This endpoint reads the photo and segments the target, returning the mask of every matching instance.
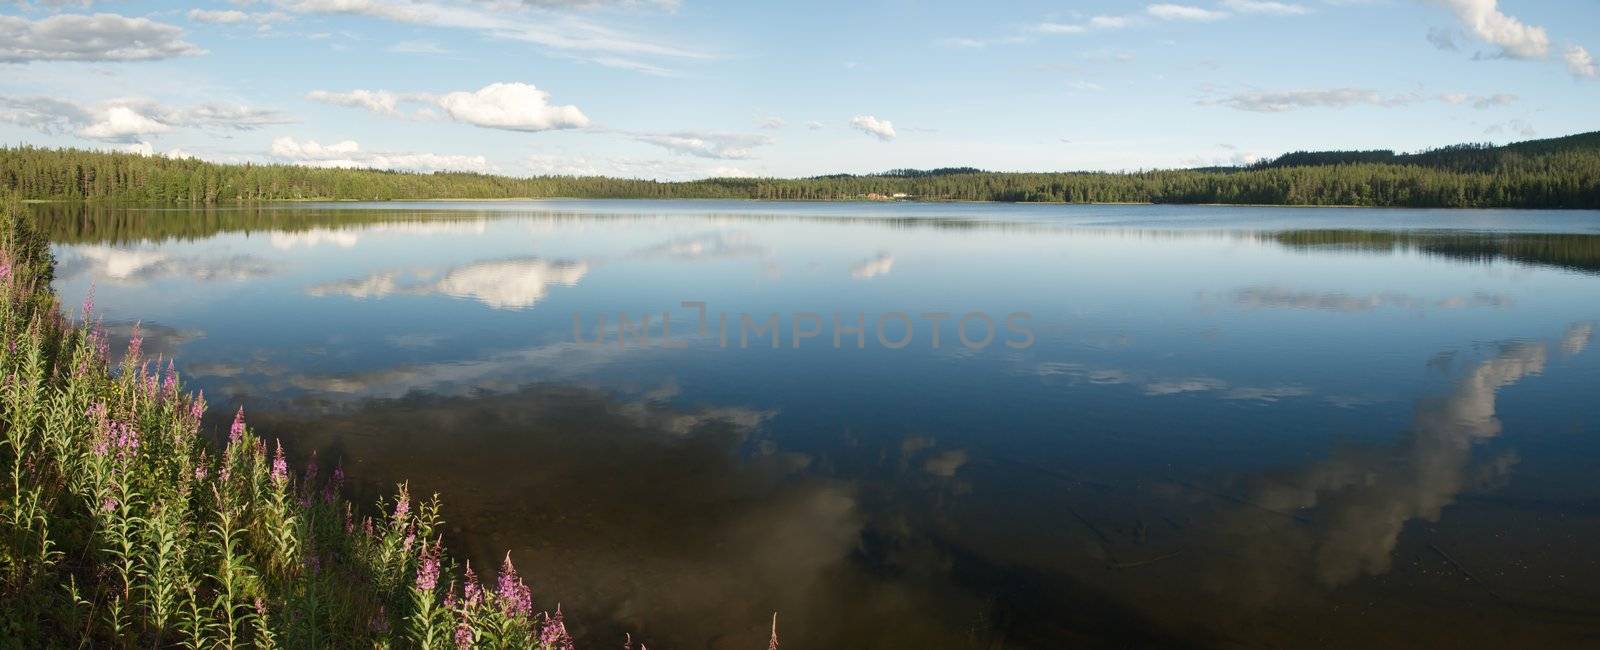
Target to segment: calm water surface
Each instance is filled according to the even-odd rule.
[[[1600,213],[1181,207],[552,201],[511,203],[328,204],[209,210],[41,208],[56,242],[59,291],[70,304],[95,287],[97,305],[115,331],[142,320],[147,348],[168,354],[222,414],[243,403],[252,421],[305,456],[341,460],[368,495],[409,477],[415,491],[443,493],[455,545],[484,566],[510,548],[547,608],[559,601],[590,646],[616,643],[625,631],[657,648],[761,648],[774,610],[788,647],[1131,647],[1590,646],[1600,642],[1600,405],[1600,351],[1590,349],[1600,311]],[[618,315],[659,328],[666,311],[680,347],[616,341]],[[975,310],[993,315],[999,331],[982,350],[961,344],[954,318]],[[739,345],[739,317],[775,314],[782,320],[779,348],[758,335]],[[908,345],[881,345],[873,324],[895,310],[913,316]],[[821,335],[792,344],[793,317],[815,312]],[[574,337],[575,314],[592,340],[604,315],[606,345],[582,345]],[[1016,311],[1035,340],[1028,347],[1000,321]],[[835,314],[846,327],[865,322],[864,347],[847,331],[833,347]],[[703,301],[710,325],[702,335],[683,301]],[[936,348],[925,312],[948,312]],[[902,339],[905,324],[889,320],[886,338]],[[726,345],[717,332],[720,314],[731,319]]]

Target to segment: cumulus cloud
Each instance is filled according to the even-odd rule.
[[[1583,47],[1574,45],[1566,48],[1563,53],[1563,58],[1570,72],[1576,76],[1589,79],[1600,78],[1600,70],[1589,52]]]
[[[1485,42],[1499,47],[1501,56],[1522,59],[1542,58],[1548,55],[1550,44],[1549,38],[1544,28],[1527,24],[1500,11],[1498,7],[1498,0],[1427,0],[1452,10],[1467,32]]]
[[[370,152],[362,150],[359,144],[351,139],[325,145],[314,140],[298,141],[289,136],[274,138],[270,151],[273,156],[285,162],[307,166],[337,168],[367,168],[429,172],[436,171],[457,171],[490,172],[494,169],[485,156],[402,152]]]
[[[437,102],[453,119],[481,127],[523,131],[538,131],[586,127],[590,120],[574,105],[557,106],[549,104],[549,94],[527,83],[492,83],[474,92],[457,91],[441,96]]]
[[[861,115],[850,119],[850,126],[876,137],[885,142],[894,140],[897,135],[891,121],[881,120],[871,115]]]
[[[346,92],[338,92],[315,90],[307,94],[307,99],[323,103],[340,106],[362,108],[377,113],[389,115],[398,115],[397,104],[400,98],[395,93],[383,90],[372,90],[357,89]]]
[[[753,157],[752,148],[772,143],[772,138],[762,135],[713,132],[682,131],[670,133],[644,133],[632,134],[635,140],[658,146],[677,153],[715,159],[747,159]]]
[[[91,15],[57,15],[35,20],[14,16],[0,16],[0,62],[20,63],[34,61],[143,61],[204,54],[204,50],[184,40],[182,28],[142,18],[131,18],[115,14],[102,13]]]
[[[1194,6],[1162,3],[1146,6],[1146,13],[1163,20],[1202,21],[1214,21],[1227,17],[1228,13]],[[1267,4],[1278,4],[1276,3],[1263,3]]]
[[[166,132],[171,130],[170,126],[146,116],[127,106],[115,106],[108,109],[101,119],[79,130],[78,134],[84,137],[107,141],[124,141],[140,136]]]

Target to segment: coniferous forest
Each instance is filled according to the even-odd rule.
[[[849,200],[901,198],[931,201],[1305,205],[1468,208],[1600,208],[1600,131],[1577,135],[1498,146],[1466,144],[1408,154],[1389,151],[1294,152],[1247,167],[1189,169],[1128,172],[988,172],[967,167],[930,170],[900,170],[868,175],[839,174],[806,178],[719,178],[681,182],[574,176],[516,177],[454,172],[422,173],[350,169],[328,169],[279,164],[217,164],[198,160],[72,149],[0,148],[0,186],[28,199],[207,204],[237,202],[325,199],[358,200],[536,198],[718,198],[778,200]]]

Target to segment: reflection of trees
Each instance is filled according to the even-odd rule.
[[[933,209],[926,213],[876,211],[871,206],[846,211],[831,203],[810,212],[803,205],[771,213],[730,211],[718,206],[695,206],[693,214],[714,221],[762,223],[804,221],[866,225],[902,229],[983,230],[1024,233],[1095,234],[1120,233],[1149,239],[1233,236],[1258,238],[1298,249],[1385,252],[1415,251],[1452,259],[1479,262],[1505,260],[1600,274],[1600,235],[1509,233],[1460,231],[1303,230],[1257,232],[1247,229],[1206,229],[1120,228],[1053,220],[1050,213],[1021,210],[1012,218],[997,218],[992,212],[966,216]],[[633,210],[627,203],[617,204],[613,213],[599,204],[581,211],[557,207],[517,209],[406,208],[386,209],[283,205],[142,210],[112,205],[66,203],[37,205],[53,243],[118,243],[206,238],[227,232],[315,233],[325,238],[341,230],[383,223],[454,222],[495,218],[534,218],[553,223],[604,222],[658,222],[673,210]]]
[[[1269,234],[1269,239],[1294,248],[1313,250],[1341,249],[1380,252],[1420,252],[1424,254],[1474,262],[1510,261],[1600,274],[1600,235],[1580,234],[1541,234],[1432,231],[1428,232],[1333,230],[1299,230]]]
[[[944,647],[965,631],[940,622],[944,608],[927,602],[924,595],[861,570],[852,559],[861,540],[862,515],[853,484],[810,474],[813,457],[779,449],[758,432],[771,413],[734,407],[677,409],[655,400],[629,401],[592,389],[540,384],[508,392],[449,397],[416,393],[400,399],[370,400],[361,408],[307,419],[299,410],[254,413],[253,422],[263,431],[303,432],[294,447],[318,449],[322,459],[342,458],[374,491],[386,482],[409,477],[415,491],[447,494],[446,516],[476,565],[495,562],[502,548],[540,569],[527,572],[544,593],[561,594],[568,619],[593,646],[604,646],[627,631],[655,647],[762,647],[772,611],[782,612],[786,643],[798,647]],[[976,602],[960,601],[960,622],[968,621]]]

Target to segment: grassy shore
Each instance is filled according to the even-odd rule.
[[[0,647],[403,647],[572,648],[558,605],[534,601],[508,555],[494,571],[457,564],[442,544],[439,499],[412,497],[404,485],[370,509],[357,508],[343,497],[341,467],[289,467],[282,443],[257,437],[240,408],[223,444],[213,445],[200,428],[206,405],[203,395],[186,391],[170,360],[145,356],[137,332],[116,364],[89,300],[75,319],[67,318],[51,288],[53,265],[48,246],[14,196],[0,196],[0,440]]]

